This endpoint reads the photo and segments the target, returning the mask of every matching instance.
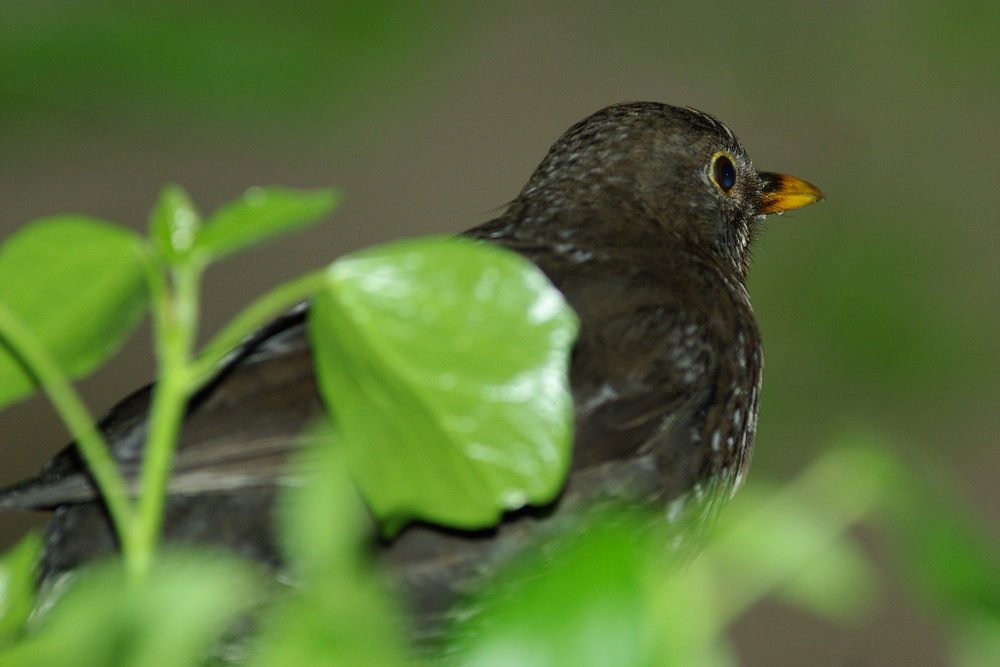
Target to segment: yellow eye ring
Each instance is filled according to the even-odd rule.
[[[737,181],[737,169],[730,154],[720,151],[713,156],[709,172],[712,181],[724,194],[730,195]]]

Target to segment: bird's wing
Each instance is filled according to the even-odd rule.
[[[279,481],[285,459],[311,422],[322,414],[304,323],[304,308],[299,306],[248,337],[224,361],[215,379],[191,400],[179,440],[170,487],[172,493],[196,494],[273,485]],[[63,504],[93,500],[98,493],[77,448],[71,444],[50,460],[37,476],[0,492],[0,509],[45,509]],[[116,405],[99,425],[129,485],[136,485],[146,436],[149,406],[153,387],[148,385]]]
[[[638,273],[593,278],[601,285],[567,285],[567,294],[578,312],[587,313],[574,353],[576,357],[571,378],[576,408],[576,434],[573,469],[581,469],[615,460],[626,461],[649,455],[669,467],[671,458],[691,460],[692,456],[674,457],[670,454],[682,447],[690,449],[699,410],[710,399],[713,361],[701,325],[675,292],[665,290],[662,283],[646,274]],[[669,476],[691,477],[692,471],[663,471]],[[600,296],[597,292],[611,290],[619,294]]]

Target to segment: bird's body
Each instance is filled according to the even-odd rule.
[[[549,518],[594,500],[619,497],[646,504],[667,503],[715,486],[726,497],[738,487],[749,463],[756,426],[762,363],[760,336],[744,284],[750,243],[760,215],[815,202],[820,192],[799,179],[756,171],[730,130],[702,112],[652,103],[629,103],[606,108],[572,127],[553,147],[504,215],[465,234],[519,252],[541,267],[579,315],[581,326],[570,370],[577,429],[567,486],[552,508],[513,514],[495,530],[467,533],[416,523],[379,548],[379,556],[410,596],[419,616],[439,613],[488,565]],[[166,538],[221,543],[249,556],[277,564],[279,556],[269,517],[283,462],[307,424],[322,411],[304,326],[304,305],[257,334],[235,353],[221,374],[191,402],[179,446],[165,525]],[[115,548],[108,520],[72,447],[51,462],[40,476],[0,497],[0,508],[56,508],[48,530],[44,571],[53,575]],[[136,469],[144,442],[148,389],[121,403],[101,425],[125,469]]]

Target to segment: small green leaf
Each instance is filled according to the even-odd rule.
[[[147,300],[144,265],[147,260],[141,238],[129,230],[106,222],[79,216],[63,216],[34,221],[11,236],[0,249],[0,304],[20,320],[53,357],[67,377],[80,377],[92,371],[118,348],[144,312]],[[22,364],[19,357],[0,336],[0,406],[26,396],[36,390],[36,382]]]
[[[321,189],[310,191],[302,191],[277,187],[256,187],[248,189],[242,197],[223,206],[207,220],[198,237],[197,246],[217,258],[272,237],[316,223],[339,203],[339,193],[333,189]]]
[[[150,217],[149,233],[153,246],[169,264],[173,264],[190,253],[195,244],[201,223],[201,218],[186,192],[177,185],[168,185],[162,189],[158,200]]]
[[[575,315],[538,268],[520,256],[496,247],[454,237],[402,241],[350,255],[330,266],[328,290],[317,297],[311,312],[310,333],[316,353],[321,389],[348,453],[348,461],[363,496],[390,534],[412,518],[468,529],[493,525],[504,511],[551,501],[564,482],[572,436],[572,406],[566,371],[577,325]]]
[[[4,647],[16,639],[23,629],[34,606],[36,579],[36,566],[42,547],[41,537],[36,533],[31,533],[0,558],[0,648]]]

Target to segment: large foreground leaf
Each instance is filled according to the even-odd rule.
[[[310,327],[323,393],[348,452],[348,461],[363,496],[389,533],[413,518],[464,528],[491,526],[505,510],[551,501],[560,488],[566,472],[571,441],[572,406],[567,387],[567,364],[576,329],[576,317],[538,268],[512,252],[462,239],[440,238],[398,242],[354,254],[331,265],[328,290],[315,300]]]

